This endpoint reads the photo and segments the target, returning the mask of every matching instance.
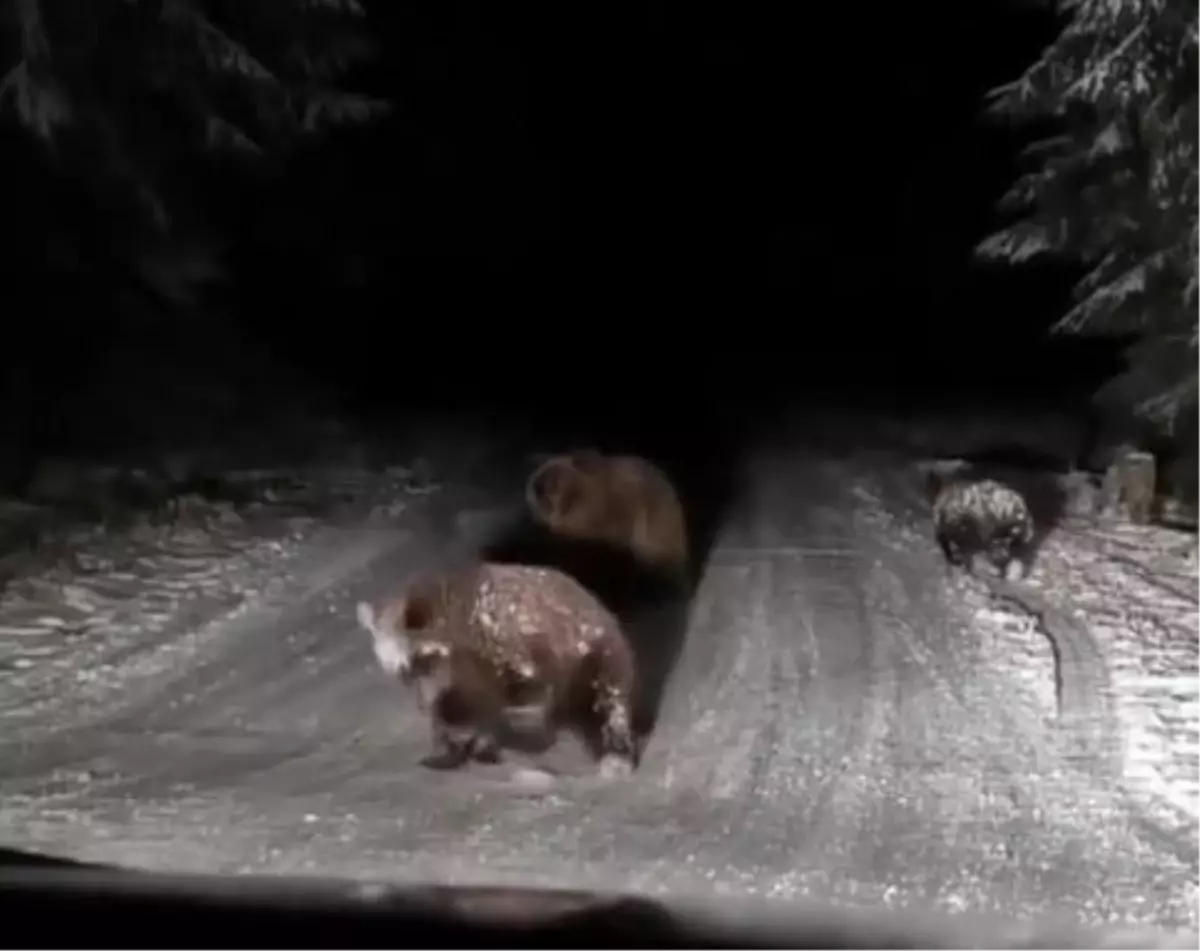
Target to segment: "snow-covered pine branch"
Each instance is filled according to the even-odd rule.
[[[1061,131],[1025,151],[1031,167],[1001,200],[1001,211],[1016,219],[978,245],[980,256],[1016,264],[1044,254],[1072,259],[1091,269],[1076,287],[1074,307],[1054,326],[1057,332],[1140,336],[1141,342],[1129,352],[1130,372],[1109,386],[1145,414],[1169,423],[1196,398],[1196,371],[1198,213],[1197,208],[1197,63],[1198,11],[1194,0],[1061,0],[1055,6],[1068,20],[1060,35],[1020,77],[993,92],[988,112],[1015,122],[1055,119]]]
[[[298,141],[335,125],[367,121],[386,110],[386,103],[338,88],[348,71],[373,53],[361,26],[363,10],[355,0],[93,0],[85,4],[63,0],[0,0],[0,30],[12,59],[0,63],[0,106],[75,175],[86,180],[102,205],[112,206],[114,190],[125,196],[125,215],[140,219],[140,227],[169,239],[177,217],[173,212],[189,185],[171,183],[182,158],[212,153],[253,158],[282,153]]]

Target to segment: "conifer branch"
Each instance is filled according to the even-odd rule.
[[[0,63],[0,111],[14,117],[30,136],[85,184],[113,228],[125,228],[127,248],[147,248],[169,236],[191,247],[180,232],[180,210],[188,204],[189,185],[171,183],[178,166],[211,152],[254,159],[281,154],[301,140],[340,125],[366,122],[387,110],[387,103],[337,88],[347,71],[373,54],[373,48],[359,28],[365,12],[357,0],[243,0],[220,4],[199,0],[0,0],[10,15],[1,21],[13,60]],[[180,280],[207,280],[219,267],[166,267],[159,256],[151,268],[133,262],[130,269],[181,274]],[[167,297],[187,298],[182,290]]]
[[[1139,335],[1139,343],[1129,351],[1130,371],[1108,388],[1126,394],[1138,411],[1168,422],[1194,405],[1197,373],[1196,355],[1198,263],[1197,140],[1198,117],[1197,66],[1198,11],[1193,0],[1060,0],[1056,9],[1071,17],[1058,37],[1020,77],[990,92],[987,114],[1017,122],[1056,117],[1062,130],[1027,147],[1021,156],[1034,167],[1020,176],[999,201],[1002,213],[1021,216],[978,244],[979,256],[1019,264],[1044,254],[1085,264],[1089,270],[1075,288],[1075,304],[1052,328],[1062,334]]]

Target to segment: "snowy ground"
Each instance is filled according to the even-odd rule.
[[[0,692],[0,710],[11,742],[29,725],[68,720],[120,683],[105,678],[119,666],[128,671],[133,656],[148,670],[163,660],[154,650],[155,643],[240,611],[302,573],[305,560],[321,556],[320,536],[327,527],[391,519],[439,496],[439,478],[471,468],[465,459],[374,458],[370,461],[224,474],[221,478],[240,487],[236,501],[212,502],[194,496],[177,501],[157,520],[144,515],[104,527],[61,526],[49,541],[0,561],[0,672],[15,689]],[[1085,624],[1100,647],[1120,726],[1123,780],[1167,827],[1195,829],[1200,816],[1200,692],[1195,536],[1073,517],[1049,539],[1030,583]],[[994,601],[983,586],[960,578],[953,599],[963,606],[964,626],[994,669],[1009,673],[1015,703],[1026,704],[1047,719],[1055,717],[1054,661],[1047,640],[1018,608]],[[901,549],[930,546],[929,527],[919,516],[866,507],[860,530],[883,535]],[[0,530],[12,538],[46,521],[45,511],[11,503],[0,511]],[[887,498],[880,494],[863,485],[867,497]]]
[[[623,878],[662,887],[717,869],[749,888],[765,881],[829,880],[859,902],[935,887],[940,874],[1003,884],[1025,867],[1034,869],[1020,886],[1050,903],[1058,878],[1041,874],[1057,862],[1093,885],[1062,885],[1062,894],[1108,893],[1138,914],[1147,891],[1137,876],[1151,854],[1111,821],[1083,814],[1093,804],[1063,778],[1003,763],[1007,743],[994,742],[987,725],[1007,717],[1008,696],[1032,713],[1012,721],[1055,717],[1054,660],[1044,637],[1018,612],[994,604],[970,581],[939,587],[922,566],[933,563],[928,518],[904,506],[897,467],[867,459],[856,470],[884,490],[847,505],[844,463],[835,459],[767,474],[738,531],[764,548],[778,536],[783,554],[715,567],[684,664],[690,699],[676,709],[669,763],[695,749],[696,785],[679,797],[615,800],[583,824],[549,815],[539,827],[522,808],[470,818],[467,788],[406,783],[407,842],[396,828],[391,700],[384,720],[389,740],[378,750],[351,741],[374,701],[359,681],[363,660],[351,658],[341,677],[298,670],[290,682],[285,708],[260,688],[274,673],[275,643],[188,656],[188,641],[211,620],[235,614],[284,585],[305,586],[306,564],[337,556],[337,546],[319,541],[372,515],[464,508],[462,482],[479,463],[437,455],[422,466],[402,453],[393,458],[254,474],[238,504],[189,503],[158,527],[145,520],[83,533],[18,564],[0,600],[0,677],[18,689],[0,691],[9,749],[54,723],[109,708],[140,672],[161,684],[164,664],[178,664],[212,687],[212,698],[177,703],[172,689],[156,702],[158,737],[109,736],[119,755],[60,756],[57,771],[13,768],[21,783],[37,784],[37,826],[19,811],[11,827],[79,848],[80,832],[57,829],[99,817],[166,866],[179,867],[182,842],[193,861],[218,863],[212,825],[237,826],[241,863],[253,852],[293,871],[317,860],[362,874],[393,875],[420,835],[442,860],[451,837],[421,831],[471,827],[460,854],[489,873],[518,866],[508,850],[518,841],[541,877],[557,877],[587,854],[589,873],[608,855],[623,857]],[[1052,541],[1032,583],[1071,610],[1118,616],[1111,635],[1096,623],[1099,662],[1123,699],[1140,689],[1121,668],[1127,652],[1162,682],[1195,661],[1123,636],[1162,609],[1162,597],[1117,579],[1110,561],[1138,580],[1137,558],[1156,561],[1157,584],[1196,585],[1193,569],[1170,561],[1171,542],[1128,530],[1074,522]],[[311,759],[283,746],[271,750],[275,789],[260,773],[230,801],[221,769],[256,772],[204,731],[233,708],[245,715],[242,753],[256,741],[251,728],[276,721],[304,724],[314,708],[331,711]],[[897,646],[887,674],[861,691],[837,688],[833,676],[804,681],[805,655],[788,623],[806,600],[812,598],[814,655],[837,660],[877,639]],[[1123,768],[1130,783],[1151,792],[1183,833],[1187,792],[1175,773],[1188,752],[1173,734],[1161,743],[1151,785],[1139,772],[1139,744],[1127,741]],[[318,657],[335,666],[348,656],[332,599],[321,598],[296,630],[262,621],[252,629],[298,639],[291,656]],[[973,651],[996,675],[989,693],[955,690],[955,651]],[[704,866],[674,860],[661,831],[712,850]],[[155,743],[172,743],[190,728],[197,762],[166,762]],[[172,772],[181,782],[216,783],[217,799],[175,800]],[[808,702],[813,730],[781,729],[778,713]],[[325,818],[308,790],[337,788],[349,804]],[[1005,783],[1031,795],[1004,802],[992,795],[1001,786],[979,762],[1009,769]],[[362,695],[361,708],[314,702],[311,689],[324,678],[325,699]],[[900,893],[875,876],[890,860],[896,880],[919,879]],[[1164,729],[1185,703],[1177,698],[1153,708]],[[862,879],[829,877],[841,854]],[[725,709],[710,729],[690,704]],[[397,563],[382,558],[369,582],[374,591]],[[1191,868],[1182,860],[1163,874],[1168,887]],[[857,538],[869,560],[828,555],[850,549]],[[75,797],[65,820],[43,809]],[[340,592],[342,615],[366,584]],[[894,771],[877,771],[882,749],[896,755]],[[947,634],[943,601],[962,612]],[[930,819],[962,835],[928,836]],[[873,583],[872,616],[857,599]],[[88,848],[113,848],[92,828]],[[425,742],[424,725],[413,724],[413,747]],[[1177,604],[1175,626],[1196,622]],[[891,559],[875,543],[894,544],[901,557]],[[937,848],[947,865],[922,862]],[[237,629],[224,646],[248,644]],[[406,432],[410,445],[438,442]],[[299,843],[284,860],[281,843]],[[185,650],[157,651],[165,641]],[[869,785],[881,775],[895,786]],[[490,848],[494,865],[478,860]]]
[[[1195,536],[1149,526],[1074,520],[1049,539],[1033,582],[1088,625],[1106,660],[1124,744],[1125,778],[1132,791],[1157,802],[1164,822],[1200,823],[1200,617]]]
[[[132,659],[148,672],[156,661],[155,644],[242,611],[302,571],[322,532],[334,526],[389,521],[440,491],[427,461],[419,460],[372,469],[324,464],[295,469],[222,472],[223,491],[237,501],[186,495],[152,511],[128,511],[118,522],[82,524],[56,515],[52,508],[11,501],[0,503],[0,532],[10,538],[10,547],[0,560],[0,667],[11,689],[0,692],[0,709],[10,741],[25,726],[68,720],[108,690],[118,665],[127,670]],[[11,539],[30,539],[40,531],[40,541],[12,546]]]
[[[1200,609],[1198,603],[1197,536],[1156,526],[1139,526],[1100,518],[1075,516],[1066,519],[1046,540],[1028,582],[1046,600],[1082,624],[1097,648],[1096,658],[1103,666],[1093,681],[1103,685],[1104,700],[1116,719],[1120,778],[1128,790],[1164,828],[1195,838],[1200,831]],[[1052,645],[1036,619],[1010,601],[997,599],[987,585],[959,573],[945,578],[992,668],[1007,670],[1013,686],[1013,703],[1027,705],[1048,723],[1059,714]],[[877,526],[886,529],[897,548],[910,550],[933,544],[928,522],[879,510],[873,514]]]

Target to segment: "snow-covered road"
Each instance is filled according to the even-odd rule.
[[[437,528],[492,524],[521,501],[507,476],[468,499],[450,489],[415,503],[391,521],[322,530],[288,551],[277,579],[230,615],[134,638],[123,647],[97,646],[94,660],[66,641],[30,664],[10,663],[0,701],[5,725],[0,743],[0,827],[7,845],[164,870],[289,872],[409,881],[599,887],[647,892],[828,898],[840,904],[1033,914],[1064,911],[1087,922],[1196,928],[1196,842],[1154,826],[1117,779],[1105,744],[1080,749],[1076,736],[1038,706],[1041,686],[1018,677],[1001,640],[981,638],[931,545],[902,543],[878,511],[911,515],[911,498],[877,458],[781,446],[746,456],[739,496],[724,515],[692,602],[644,605],[629,627],[642,650],[681,645],[642,768],[631,778],[601,789],[561,780],[547,791],[514,790],[510,764],[445,775],[418,767],[428,736],[412,702],[380,676],[352,613],[356,599],[379,595],[407,572],[450,551]],[[1109,721],[1090,724],[1092,737],[1118,729]]]

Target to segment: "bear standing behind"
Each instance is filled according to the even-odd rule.
[[[556,534],[576,539],[601,541],[630,552],[640,563],[678,577],[686,577],[689,566],[688,533],[682,504],[674,486],[662,470],[644,458],[630,455],[605,455],[591,448],[550,457],[527,478],[526,501],[534,519]]]

